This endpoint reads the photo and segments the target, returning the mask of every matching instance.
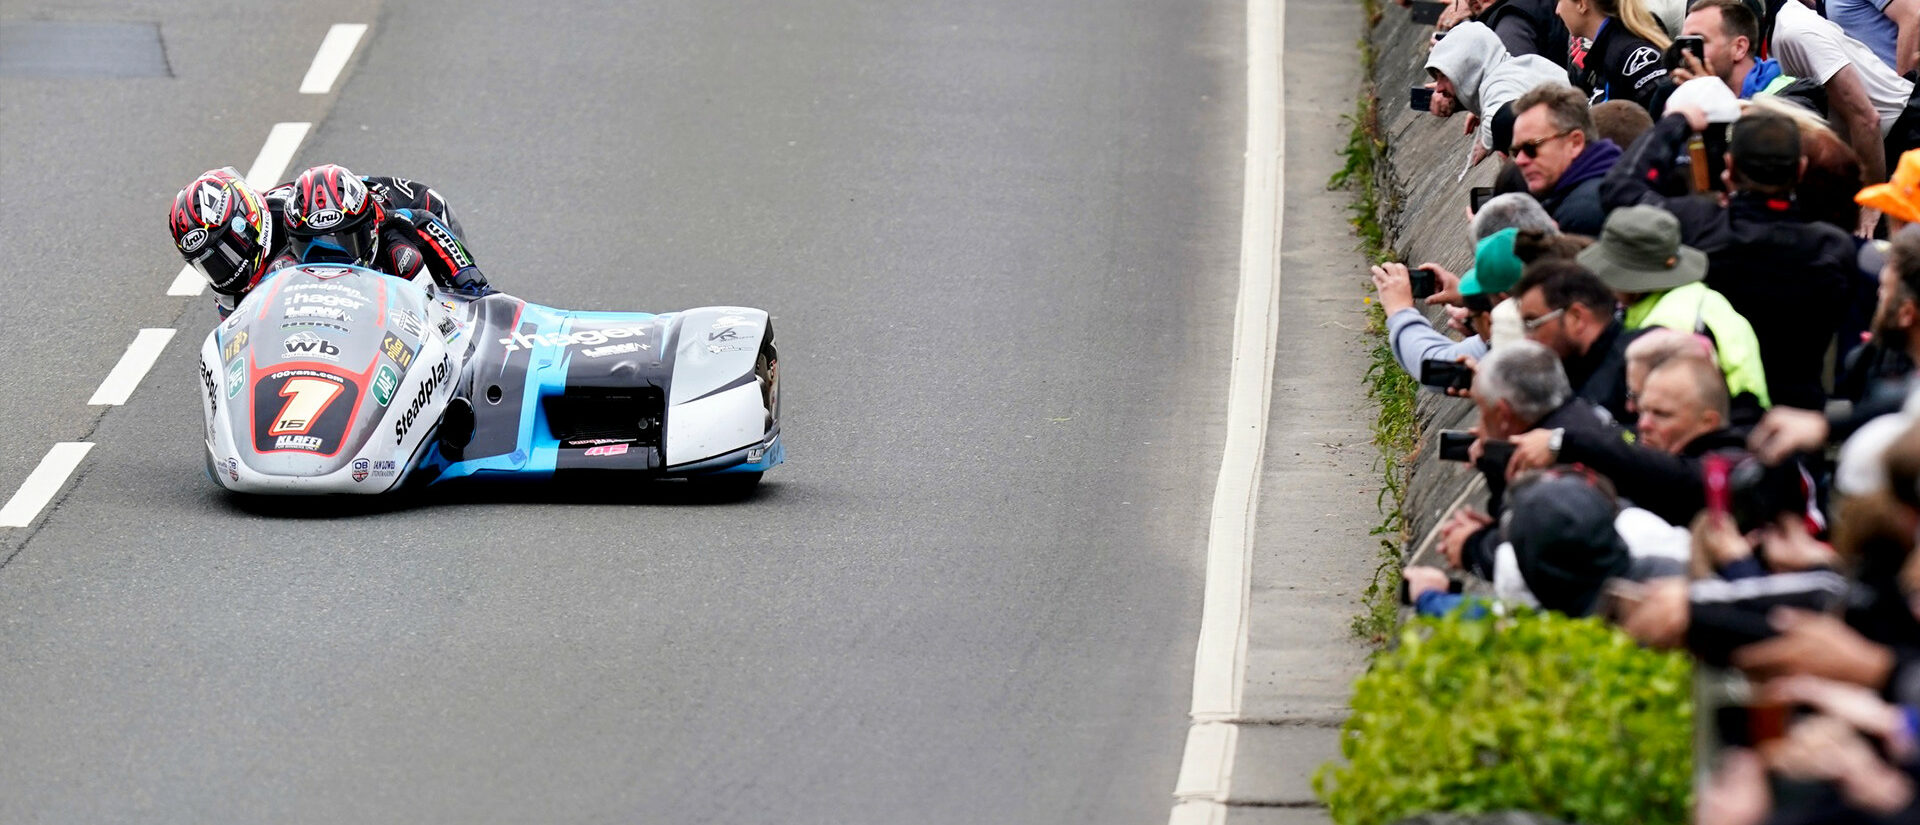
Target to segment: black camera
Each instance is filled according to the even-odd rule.
[[[1427,112],[1431,111],[1431,101],[1436,90],[1423,87],[1410,87],[1410,108],[1415,111]]]
[[[1436,271],[1430,267],[1422,267],[1409,271],[1409,280],[1412,297],[1416,299],[1423,299],[1431,296],[1439,291],[1439,279]]]
[[[1439,359],[1423,359],[1420,378],[1422,384],[1441,389],[1450,389],[1471,390],[1474,369],[1459,362]]]
[[[1781,516],[1804,512],[1806,508],[1806,492],[1803,479],[1796,465],[1789,463],[1768,467],[1753,457],[1736,452],[1710,454],[1703,459],[1708,509],[1731,515],[1737,529],[1744,534],[1771,523]]]
[[[1472,444],[1478,438],[1472,432],[1464,430],[1446,429],[1439,432],[1438,456],[1441,461],[1464,462],[1469,461],[1469,451]]]
[[[1675,38],[1662,54],[1662,65],[1669,71],[1685,67],[1685,63],[1682,54],[1690,52],[1704,67],[1704,39],[1697,35],[1682,35]]]

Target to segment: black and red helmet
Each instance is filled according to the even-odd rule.
[[[291,252],[302,263],[347,263],[369,265],[377,250],[377,229],[382,217],[381,211],[362,179],[340,165],[328,164],[309,168],[293,181],[293,194],[286,210]]]
[[[265,202],[231,166],[205,172],[177,194],[169,218],[172,237],[184,259],[205,276],[216,291],[229,296],[243,295],[255,284],[263,271],[272,244],[273,218]]]

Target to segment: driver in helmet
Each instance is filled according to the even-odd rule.
[[[461,232],[445,201],[427,185],[401,178],[357,176],[342,166],[327,164],[306,169],[292,183],[277,187],[269,197],[287,188],[284,224],[288,231],[288,252],[298,263],[352,263],[410,280],[424,268],[441,287],[479,295],[492,291],[461,241]]]
[[[359,177],[337,165],[321,165],[303,172],[298,178],[260,195],[230,166],[203,174],[177,195],[169,220],[178,251],[213,285],[218,313],[224,318],[267,273],[298,263],[352,263],[408,279],[426,268],[440,286],[476,294],[492,292],[461,241],[459,229],[442,197],[426,186],[403,178]]]

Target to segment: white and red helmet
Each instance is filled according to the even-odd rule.
[[[183,258],[205,276],[215,291],[228,296],[242,296],[258,281],[265,267],[271,246],[274,220],[264,200],[231,166],[204,173],[177,194],[168,220],[174,241]]]

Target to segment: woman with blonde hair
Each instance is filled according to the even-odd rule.
[[[1630,100],[1647,109],[1666,72],[1660,56],[1671,40],[1662,25],[1649,10],[1645,0],[1558,0],[1555,10],[1572,35],[1592,43],[1570,72],[1571,80],[1589,94],[1590,102],[1597,104],[1608,100]]]

